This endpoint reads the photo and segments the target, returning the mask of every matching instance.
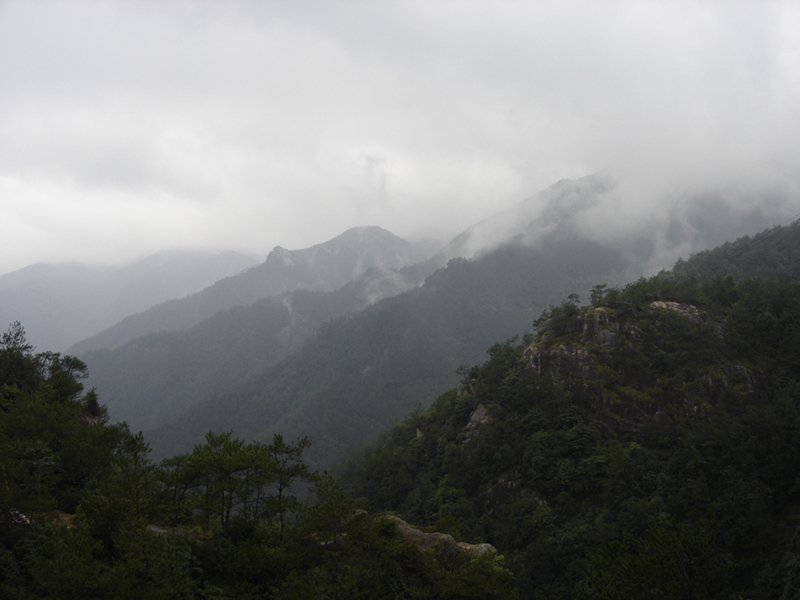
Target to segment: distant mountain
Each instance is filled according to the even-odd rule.
[[[141,336],[116,349],[95,349],[82,354],[81,359],[91,365],[89,385],[97,387],[114,420],[125,420],[134,428],[149,431],[178,414],[183,414],[215,394],[254,377],[301,348],[305,340],[330,319],[362,309],[381,297],[394,295],[417,283],[400,272],[373,268],[334,292],[299,290],[261,299],[247,306],[236,306],[220,311],[195,326],[183,331],[164,331]]]
[[[186,451],[208,430],[233,429],[238,436],[266,439],[275,431],[291,436],[309,435],[315,443],[309,455],[318,466],[331,464],[418,406],[425,406],[456,381],[458,365],[480,363],[489,344],[525,332],[544,309],[574,292],[586,299],[595,284],[617,285],[639,277],[653,256],[652,247],[640,253],[623,239],[603,244],[581,232],[580,218],[612,197],[616,185],[602,174],[556,184],[496,218],[490,218],[463,233],[434,258],[400,270],[370,273],[342,289],[313,296],[296,292],[217,315],[184,332],[146,336],[119,348],[80,355],[89,364],[91,379],[115,419],[125,418],[134,429],[142,428],[160,455]],[[287,269],[297,268],[297,253],[274,252],[270,261]],[[471,254],[473,259],[457,258],[430,274],[449,254]],[[208,294],[220,283],[196,296]]]
[[[138,314],[131,315],[115,325],[68,348],[71,354],[80,355],[90,350],[102,348],[117,348],[132,339],[152,332],[185,330],[209,318],[217,312],[235,306],[245,306],[260,299],[299,289],[314,291],[334,290],[371,268],[396,269],[419,262],[429,257],[427,246],[410,243],[379,227],[371,226],[353,228],[327,242],[303,250],[289,251],[280,247],[274,248],[263,263],[236,275],[218,281],[209,287],[189,296],[162,303]]]
[[[542,238],[568,225],[574,227],[575,216],[584,211],[603,202],[605,196],[615,189],[616,183],[606,172],[595,174],[576,179],[563,179],[511,208],[491,216],[468,228],[444,247],[435,258],[444,264],[452,258],[459,257],[473,258],[490,251],[502,245],[515,244],[532,245]]]
[[[442,249],[434,258],[438,266],[444,266],[449,259],[456,257],[476,258],[502,245],[512,243],[530,245],[547,236],[562,232],[585,237],[622,253],[629,262],[630,276],[649,275],[670,267],[680,258],[721,245],[730,240],[770,227],[796,211],[797,202],[788,192],[765,189],[757,192],[736,186],[719,186],[711,188],[655,190],[642,189],[631,179],[604,170],[594,174],[575,179],[563,179],[509,209],[489,217],[465,230]],[[646,215],[637,207],[649,205],[659,207]],[[659,203],[653,204],[654,193],[659,195]]]
[[[146,414],[129,422],[135,429],[146,424],[145,433],[158,454],[170,454],[193,446],[207,429],[232,430],[246,438],[264,439],[277,431],[289,437],[307,435],[315,441],[308,458],[318,466],[328,466],[351,450],[373,439],[378,433],[420,405],[426,405],[457,380],[456,367],[482,360],[486,349],[492,342],[524,332],[543,309],[573,291],[586,295],[593,284],[621,279],[627,266],[618,253],[584,239],[556,237],[544,239],[539,247],[504,246],[476,261],[456,259],[426,279],[423,286],[383,300],[359,312],[328,323],[306,341],[301,350],[264,369],[258,376],[240,380],[226,390],[214,388],[176,414],[158,410],[156,418]],[[136,377],[126,390],[109,386],[122,364],[107,373],[94,355],[85,355],[92,374],[91,382],[108,405],[113,418],[132,414],[132,406],[119,413],[114,407],[138,394],[135,388],[147,376]],[[154,394],[148,405],[159,401]]]
[[[99,332],[132,313],[138,312],[171,298],[178,298],[202,289],[220,279],[234,274],[255,264],[254,258],[233,252],[214,254],[184,251],[160,252],[126,266],[90,266],[74,262],[59,264],[38,263],[0,276],[0,323],[5,324],[19,320],[25,328],[29,342],[42,350],[61,351],[78,341]]]

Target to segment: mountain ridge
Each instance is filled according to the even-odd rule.
[[[30,342],[36,346],[61,351],[78,341],[111,325],[128,315],[170,298],[180,297],[203,288],[221,278],[243,270],[256,261],[245,255],[233,252],[213,253],[185,251],[164,251],[125,265],[87,265],[76,262],[56,264],[38,263],[0,276],[0,318],[7,322],[18,321],[25,322]]]
[[[277,246],[268,255],[265,261],[233,276],[222,279],[188,297],[165,302],[132,315],[92,337],[78,342],[69,348],[68,352],[78,355],[99,348],[117,348],[133,338],[156,331],[176,331],[186,329],[210,317],[218,311],[239,305],[245,306],[263,298],[298,289],[313,291],[334,290],[371,267],[399,268],[422,258],[414,245],[379,227],[368,226],[352,228],[330,240],[301,250],[289,251]]]
[[[302,348],[250,380],[231,386],[229,391],[211,395],[147,433],[157,452],[167,453],[186,446],[211,425],[236,430],[238,434],[259,439],[281,430],[290,436],[307,435],[317,441],[308,459],[326,463],[342,457],[360,442],[365,443],[419,404],[425,405],[454,382],[457,365],[481,360],[484,350],[494,339],[505,339],[525,329],[542,309],[572,291],[587,293],[598,275],[605,279],[620,277],[626,265],[615,252],[581,239],[546,243],[539,249],[513,245],[496,250],[477,261],[454,259],[448,266],[427,277],[423,285],[389,297],[353,314],[343,315],[324,325],[306,340]],[[172,446],[168,440],[183,438],[182,446]],[[115,406],[106,396],[113,416]]]

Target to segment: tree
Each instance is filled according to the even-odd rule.
[[[98,474],[94,485],[85,496],[80,506],[80,512],[86,519],[93,537],[103,541],[108,552],[113,555],[116,551],[115,539],[122,529],[143,530],[156,512],[158,495],[155,467],[148,455],[151,447],[145,442],[141,432],[131,435],[124,424],[116,427],[120,429],[121,439],[113,451],[108,469],[102,475]]]
[[[272,443],[268,447],[275,466],[275,483],[276,493],[272,498],[273,513],[278,515],[280,537],[283,541],[287,515],[298,508],[300,504],[295,495],[291,494],[291,487],[296,481],[314,482],[317,478],[316,473],[312,472],[302,460],[302,453],[312,444],[306,436],[293,443],[285,443],[281,434],[275,434]]]
[[[266,510],[267,500],[267,487],[274,482],[275,465],[267,446],[257,442],[246,444],[240,439],[233,437],[231,432],[217,434],[209,431],[204,444],[195,446],[191,453],[166,459],[160,465],[159,478],[165,489],[168,518],[173,527],[188,519],[192,511],[198,511],[201,523],[205,528],[218,527],[226,531],[234,519],[258,520]]]
[[[718,547],[714,527],[701,522],[691,527],[673,518],[652,526],[640,537],[626,533],[621,540],[609,542],[598,551],[590,560],[587,579],[579,589],[579,597],[609,600],[620,600],[632,598],[647,599],[675,599],[698,600],[716,598],[723,595],[723,577],[731,567],[730,561]]]

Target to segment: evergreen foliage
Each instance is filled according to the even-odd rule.
[[[142,434],[130,434],[126,425],[110,425],[93,389],[83,395],[81,381],[87,367],[73,357],[33,352],[19,323],[13,323],[0,342],[0,597],[29,600],[39,598],[111,599],[392,598],[514,598],[511,575],[496,558],[478,555],[442,556],[416,548],[400,536],[395,521],[385,515],[369,513],[342,490],[337,480],[311,471],[302,456],[311,444],[306,437],[289,443],[276,434],[270,444],[243,441],[228,433],[210,433],[190,452],[154,464]],[[297,490],[311,482],[311,503],[300,502]]]
[[[395,510],[405,519],[492,543],[504,554],[521,598],[780,598],[797,588],[795,567],[798,532],[794,516],[800,504],[796,470],[800,453],[800,283],[789,279],[737,281],[733,276],[706,281],[681,274],[665,273],[618,289],[594,288],[591,305],[582,308],[575,296],[543,313],[535,336],[491,347],[489,361],[480,367],[462,368],[462,384],[393,429],[389,439],[369,451],[363,463],[348,475],[358,493],[375,508]]]
[[[791,260],[774,260],[766,273],[746,257],[768,246],[773,255],[791,256],[800,231],[795,225],[680,262],[674,270],[615,289],[599,284],[589,291],[589,306],[573,294],[535,320],[536,333],[490,346],[485,364],[458,367],[459,385],[441,395],[429,408],[417,410],[347,470],[345,483],[308,467],[308,438],[245,442],[229,432],[210,432],[191,451],[154,463],[145,437],[109,420],[95,390],[83,391],[86,365],[74,357],[33,350],[18,322],[0,336],[0,598],[306,598],[503,599],[740,598],[790,600],[800,594],[800,491],[797,474],[800,452],[800,285]],[[436,533],[434,538],[491,543],[501,555],[471,550],[423,549],[401,533],[398,516]],[[383,347],[322,345],[333,377],[341,355],[374,356]],[[456,278],[476,267],[465,261],[437,274],[430,288]],[[366,321],[344,319],[328,327],[349,331],[356,341]],[[394,341],[409,323],[400,319],[385,330]],[[345,403],[338,424],[353,413]]]
[[[705,281],[719,280],[731,274],[737,281],[749,278],[760,279],[800,279],[800,248],[798,242],[800,238],[800,221],[796,221],[787,226],[778,226],[764,231],[752,236],[746,236],[713,249],[694,254],[689,260],[679,260],[673,270],[676,276]]]

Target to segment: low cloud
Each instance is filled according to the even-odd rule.
[[[485,217],[513,205],[562,178],[576,178],[607,168],[621,175],[624,188],[610,203],[581,213],[581,225],[598,237],[647,232],[657,249],[687,247],[700,237],[717,243],[726,232],[772,224],[797,212],[800,104],[800,9],[789,3],[525,3],[399,2],[395,3],[127,2],[0,2],[0,199],[4,225],[0,272],[40,260],[117,261],[176,246],[266,253],[274,246],[306,248],[355,225],[376,224],[408,238],[431,235],[447,239]]]

